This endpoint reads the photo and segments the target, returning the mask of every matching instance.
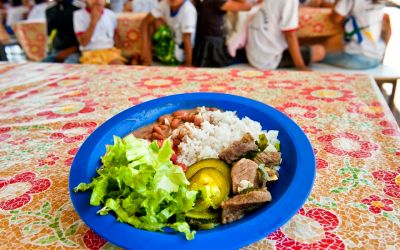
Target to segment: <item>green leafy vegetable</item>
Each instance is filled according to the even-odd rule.
[[[259,136],[258,141],[257,139],[256,144],[258,147],[260,152],[264,151],[267,148],[268,144],[268,140],[265,134],[263,133],[262,132]]]
[[[158,60],[164,64],[168,65],[175,66],[180,64],[178,60],[176,59],[175,54],[175,45],[173,33],[169,27],[165,25],[163,25],[157,30],[155,32],[152,38],[153,45],[154,51],[154,55]]]
[[[160,149],[156,142],[150,143],[144,140],[135,138],[132,134],[124,138],[114,137],[114,145],[107,146],[106,154],[101,158],[103,165],[98,171],[99,176],[95,177],[90,184],[82,183],[74,188],[74,192],[92,190],[90,204],[94,206],[102,205],[103,207],[97,212],[101,215],[105,215],[112,211],[116,214],[119,221],[131,224],[135,227],[153,231],[163,231],[164,227],[168,226],[179,232],[183,232],[188,240],[193,239],[195,231],[191,231],[189,226],[184,217],[185,213],[193,208],[196,199],[197,191],[191,191],[187,188],[189,183],[182,169],[171,162],[170,158],[173,153],[171,142],[166,139]]]

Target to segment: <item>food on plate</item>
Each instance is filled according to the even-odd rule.
[[[219,158],[229,164],[231,164],[236,161],[242,158],[246,153],[256,151],[258,150],[258,147],[255,142],[256,142],[254,138],[252,137],[250,133],[247,133],[238,141],[233,142],[230,146],[223,150],[218,156]]]
[[[266,202],[272,200],[270,192],[269,193],[265,187],[264,188],[252,190],[243,194],[236,195],[226,201],[222,202],[222,223],[227,224],[243,218],[246,212],[253,210],[261,206]]]
[[[115,137],[113,146],[107,146],[107,152],[101,159],[103,164],[98,170],[98,175],[89,184],[81,183],[73,191],[81,191],[92,190],[90,205],[103,207],[97,213],[104,215],[112,211],[116,215],[118,220],[146,230],[162,232],[164,227],[170,227],[179,232],[185,233],[187,239],[194,239],[195,230],[211,229],[221,224],[231,223],[242,218],[248,212],[262,206],[273,199],[266,186],[279,179],[278,173],[281,162],[280,144],[277,130],[264,131],[259,123],[246,117],[240,119],[235,112],[211,108],[201,107],[191,110],[178,110],[173,113],[159,117],[156,122],[135,131],[123,139]]]
[[[241,158],[238,162],[234,164],[231,170],[232,188],[233,194],[237,194],[249,188],[260,188],[263,180],[259,177],[258,168],[258,164],[251,160],[245,158]]]

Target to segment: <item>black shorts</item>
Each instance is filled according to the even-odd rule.
[[[287,49],[283,52],[282,57],[282,58],[278,66],[278,68],[290,68],[295,67],[294,62],[290,53],[288,49]],[[300,50],[302,56],[304,61],[305,65],[309,65],[311,58],[311,49],[308,47],[301,47]]]

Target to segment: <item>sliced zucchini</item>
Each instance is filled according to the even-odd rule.
[[[212,158],[208,158],[210,159],[206,159],[199,161],[188,167],[185,174],[187,179],[191,179],[198,171],[204,168],[214,168],[219,171],[230,181],[231,176],[230,175],[230,169],[226,163],[218,159]]]
[[[185,214],[185,216],[188,220],[190,224],[190,222],[199,224],[218,223],[220,222],[221,218],[220,219],[220,214],[216,212],[211,212],[207,210],[205,211],[198,212],[192,211],[190,211]]]

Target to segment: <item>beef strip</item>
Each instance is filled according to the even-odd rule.
[[[225,224],[231,223],[242,218],[246,212],[253,210],[261,206],[266,202],[272,200],[271,195],[269,191],[265,188],[254,190],[244,194],[237,195],[225,201],[221,204],[222,210],[222,223]]]
[[[243,158],[237,162],[232,168],[231,171],[232,189],[235,194],[240,192],[239,188],[241,184],[241,181],[245,180],[250,183],[252,187],[256,188],[261,187],[261,183],[257,172],[258,166],[254,161],[247,159]]]
[[[219,154],[219,158],[229,164],[231,164],[235,161],[239,159],[248,152],[257,150],[258,148],[253,137],[252,137],[250,133],[246,133],[241,139],[241,140],[233,142],[229,147],[225,149]]]
[[[258,164],[265,164],[265,167],[271,167],[280,165],[281,159],[281,153],[279,152],[274,152],[265,151],[258,153],[253,160]]]

